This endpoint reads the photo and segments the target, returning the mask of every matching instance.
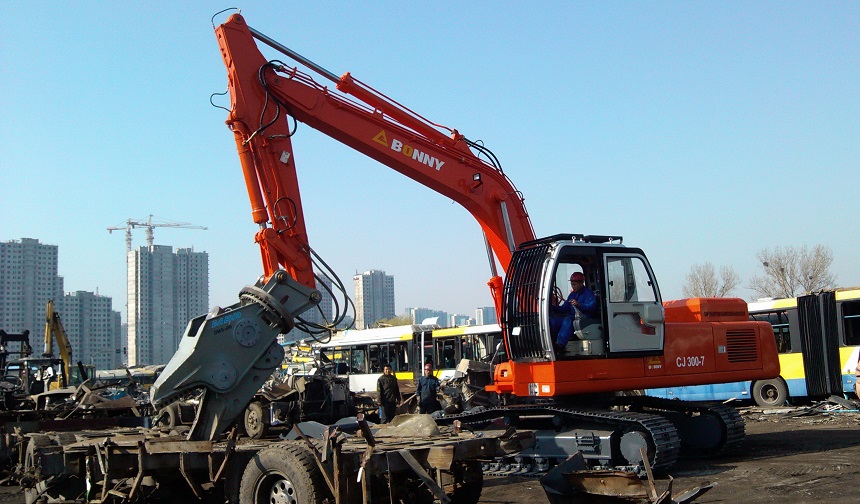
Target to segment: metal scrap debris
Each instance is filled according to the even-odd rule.
[[[706,492],[716,484],[704,483],[700,486],[673,497],[672,480],[671,476],[666,490],[659,494],[656,491],[653,480],[649,475],[650,491],[635,473],[631,472],[608,470],[589,470],[582,453],[578,452],[545,474],[540,480],[550,504],[627,503],[644,504],[680,504],[690,502]]]

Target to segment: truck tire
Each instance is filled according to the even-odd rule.
[[[173,429],[182,424],[179,414],[179,409],[177,404],[173,403],[166,406],[160,411],[158,417],[161,421],[161,424],[169,429]]]
[[[249,451],[236,451],[232,456],[228,463],[224,479],[224,495],[226,500],[226,504],[240,504],[240,485],[244,470],[250,461],[257,453]]]
[[[245,410],[244,415],[243,427],[248,437],[255,439],[259,439],[265,436],[268,429],[264,419],[263,406],[259,401],[252,401]]]
[[[752,391],[752,397],[757,405],[763,407],[774,407],[784,405],[788,399],[788,393],[786,385],[779,377],[775,379],[757,381],[753,384]]]
[[[283,442],[261,450],[250,460],[243,473],[239,491],[241,503],[263,504],[287,502],[301,504],[320,504],[331,496],[323,477],[308,447],[300,442]]]
[[[483,487],[483,473],[481,463],[477,461],[468,461],[456,466],[454,471],[455,483],[453,492],[449,494],[452,503],[459,504],[476,504],[480,499]]]

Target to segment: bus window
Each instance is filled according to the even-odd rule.
[[[457,363],[456,352],[456,347],[457,339],[449,338],[436,341],[436,346],[438,361],[439,362],[438,367],[442,369],[451,369],[455,368]]]
[[[463,359],[476,359],[474,348],[474,336],[463,336],[461,339],[461,350]]]
[[[491,355],[494,350],[494,346],[490,342],[493,338],[488,335],[475,335],[473,338],[473,344],[475,359],[480,360],[486,359]]]
[[[860,345],[860,301],[846,301],[841,303],[843,322],[844,344],[849,346]]]
[[[404,341],[389,344],[389,361],[392,367],[395,372],[405,372],[409,371],[408,346],[408,342]]]
[[[371,344],[368,348],[368,356],[370,364],[370,373],[381,373],[384,364],[388,363],[387,352],[387,344],[383,343],[381,344]]]
[[[437,365],[438,359],[434,358],[433,342],[429,334],[425,336],[423,352],[424,350],[424,364],[428,363],[432,364],[434,368],[440,367]],[[419,353],[419,359],[416,359],[416,363],[421,358]]]
[[[473,360],[482,360],[487,357],[488,354],[487,345],[485,341],[486,335],[466,335],[461,338],[461,350],[462,358]]]
[[[366,360],[366,347],[354,347],[350,353],[351,361],[352,372],[355,373],[362,374],[367,373]]]
[[[350,367],[349,348],[333,348],[331,349],[327,349],[323,351],[328,360],[334,363],[335,374],[348,374],[350,371]]]
[[[767,312],[751,314],[750,318],[757,321],[764,321],[771,324],[775,336],[778,353],[792,353],[790,334],[789,322],[786,311],[776,311],[774,312]]]

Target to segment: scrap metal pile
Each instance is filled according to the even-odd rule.
[[[483,485],[480,462],[520,448],[530,440],[510,432],[495,436],[461,432],[455,428],[438,428],[427,415],[404,415],[390,425],[375,426],[358,417],[327,427],[312,422],[293,426],[294,440],[256,441],[238,437],[236,428],[224,439],[216,441],[189,441],[164,429],[139,429],[107,434],[103,431],[84,431],[72,433],[32,434],[22,454],[16,476],[24,490],[26,502],[53,501],[100,502],[138,502],[161,497],[173,501],[184,496],[231,502],[259,502],[287,492],[320,501],[327,497],[332,502],[477,502]]]

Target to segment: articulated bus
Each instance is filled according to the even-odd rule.
[[[319,346],[320,352],[334,364],[336,375],[348,376],[351,392],[371,392],[376,390],[376,384],[385,363],[390,363],[398,380],[408,382],[416,380],[422,375],[424,363],[431,362],[434,366],[436,376],[441,379],[453,377],[456,366],[462,358],[479,360],[491,357],[501,339],[501,330],[497,324],[481,326],[467,326],[452,328],[441,328],[437,325],[418,324],[363,330],[349,330],[334,336],[330,342]]]
[[[781,372],[776,379],[696,386],[650,389],[645,392],[651,396],[706,401],[711,400],[750,399],[760,406],[780,406],[792,399],[798,400],[824,398],[833,395],[844,396],[855,393],[855,370],[860,352],[860,288],[840,288],[793,298],[756,301],[748,304],[749,317],[753,320],[771,322],[776,340]]]

